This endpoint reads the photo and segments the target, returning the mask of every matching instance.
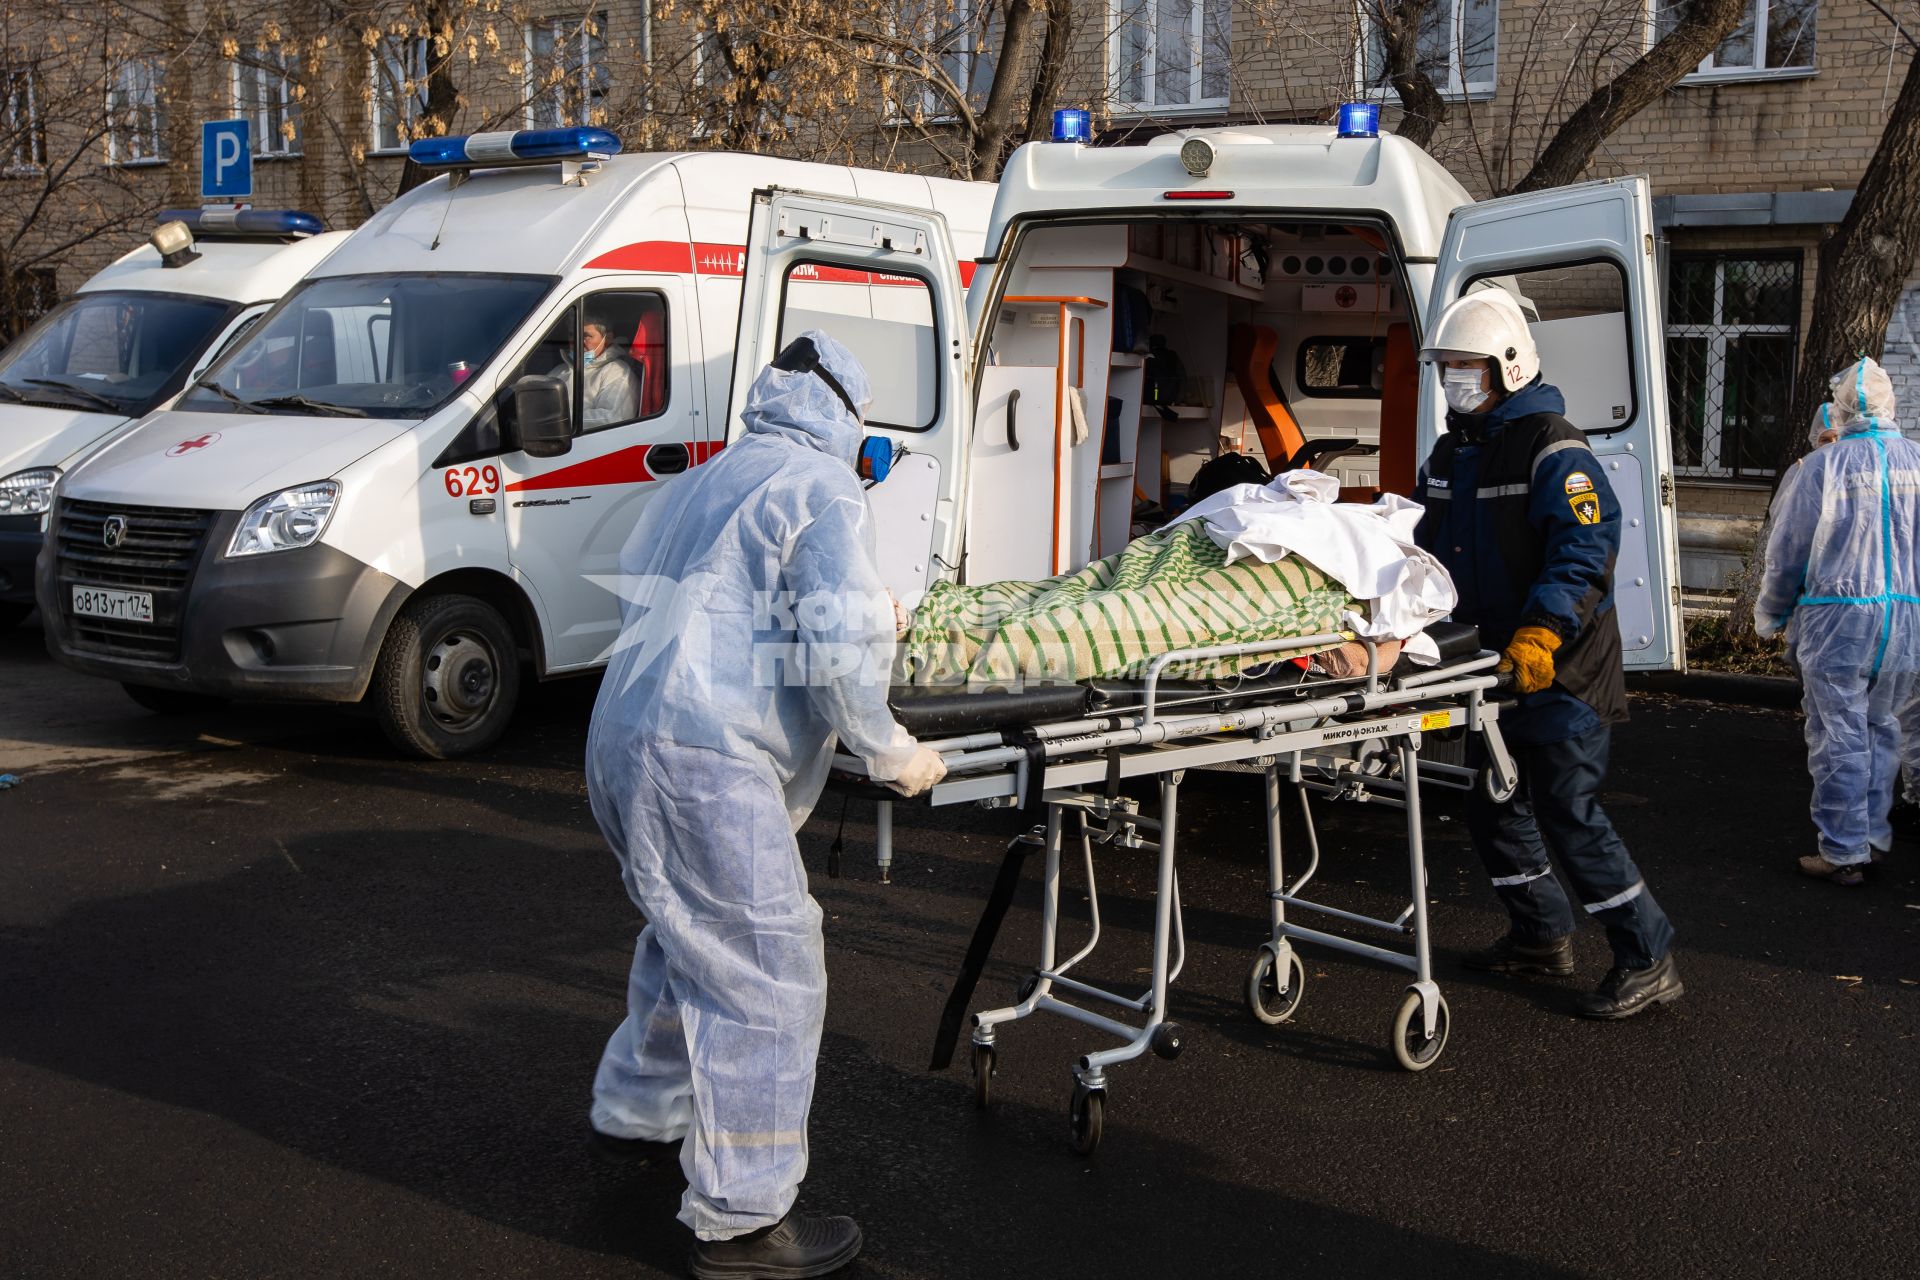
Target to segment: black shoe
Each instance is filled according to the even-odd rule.
[[[1485,949],[1469,953],[1462,958],[1463,965],[1470,970],[1511,975],[1536,974],[1551,976],[1569,976],[1575,971],[1571,934],[1544,944],[1520,944],[1510,932]]]
[[[678,1165],[681,1146],[680,1142],[662,1142],[650,1140],[621,1138],[606,1134],[589,1124],[588,1129],[588,1146],[591,1153],[598,1159],[608,1164],[631,1168],[670,1164]]]
[[[691,1274],[699,1280],[796,1280],[823,1275],[847,1265],[860,1251],[863,1241],[860,1229],[851,1217],[787,1214],[778,1224],[723,1241],[697,1241],[690,1260]]]
[[[1679,998],[1685,992],[1673,958],[1670,953],[1648,968],[1629,969],[1616,966],[1610,970],[1595,992],[1578,997],[1575,1010],[1583,1017],[1612,1020],[1630,1017],[1656,1004],[1668,1004]]]

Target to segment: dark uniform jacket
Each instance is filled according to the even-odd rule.
[[[1503,651],[1519,626],[1543,626],[1560,636],[1552,686],[1522,699],[1520,707],[1502,718],[1508,736],[1523,744],[1561,741],[1627,719],[1621,644],[1612,596],[1614,568],[1620,545],[1621,508],[1582,432],[1561,416],[1566,403],[1558,389],[1538,379],[1485,415],[1448,414],[1449,432],[1440,439],[1421,474],[1419,498],[1427,505],[1416,539],[1447,566],[1460,596],[1454,619],[1479,626],[1485,647]]]

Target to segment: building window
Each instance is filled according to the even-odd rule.
[[[1720,78],[1778,75],[1804,75],[1813,71],[1816,48],[1817,0],[1747,0],[1739,25],[1699,66],[1693,77]],[[1653,38],[1668,34],[1684,16],[1685,0],[1653,0]]]
[[[1422,15],[1417,51],[1418,64],[1444,96],[1457,99],[1491,97],[1495,91],[1498,36],[1498,0],[1434,0]],[[1361,58],[1358,79],[1362,93],[1383,98],[1393,94],[1383,33],[1373,19],[1371,8],[1363,7]]]
[[[122,165],[155,163],[164,161],[164,122],[160,99],[165,70],[157,58],[141,58],[128,61],[115,71],[109,92],[109,122],[108,141],[109,163]]]
[[[544,128],[605,123],[610,80],[606,42],[607,14],[602,10],[582,14],[531,20],[527,27],[528,68],[527,119],[528,127]]]
[[[1674,254],[1670,263],[1666,336],[1668,394],[1677,470],[1684,474],[1731,480],[1763,480],[1771,476],[1790,433],[1801,428],[1783,418],[1792,397],[1801,302],[1801,255],[1795,254]]]
[[[908,0],[900,18],[925,58],[924,84],[917,93],[906,96],[906,104],[918,104],[920,117],[931,123],[955,117],[953,97],[956,91],[975,110],[984,105],[993,81],[1003,26],[1002,6],[992,0]]]
[[[47,146],[45,128],[40,109],[40,84],[35,68],[29,64],[25,66],[14,65],[0,68],[0,92],[4,93],[3,113],[0,117],[0,129],[4,129],[4,149],[7,173],[24,173],[38,171],[46,165]]]
[[[302,90],[298,82],[301,69],[299,54],[270,51],[255,51],[233,65],[233,96],[236,113],[251,122],[253,152],[258,157],[291,157],[303,154]]]
[[[420,134],[420,124],[426,115],[431,41],[428,37],[388,37],[382,39],[370,58],[372,144],[375,152],[401,152]]]
[[[1109,43],[1112,90],[1118,112],[1151,113],[1223,108],[1228,104],[1231,45],[1231,6],[1228,0],[1111,0],[1113,34]]]

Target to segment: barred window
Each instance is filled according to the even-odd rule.
[[[1792,397],[1801,304],[1801,258],[1797,252],[1778,254],[1674,254],[1670,264],[1666,332],[1667,378],[1676,467],[1683,474],[1735,480],[1769,479],[1793,427],[1784,416]]]

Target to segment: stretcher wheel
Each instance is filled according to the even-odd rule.
[[[1247,1000],[1250,1011],[1257,1020],[1268,1025],[1278,1025],[1291,1019],[1299,1007],[1304,995],[1305,976],[1303,963],[1298,952],[1288,949],[1287,989],[1281,992],[1275,954],[1270,947],[1262,946],[1258,952],[1248,978]]]
[[[1076,1081],[1070,1107],[1071,1133],[1073,1149],[1081,1155],[1092,1155],[1099,1145],[1103,1133],[1105,1089],[1091,1089]]]
[[[1433,1038],[1429,1039],[1425,1036],[1420,994],[1415,991],[1408,991],[1393,1021],[1390,1045],[1397,1060],[1404,1069],[1415,1072],[1423,1071],[1439,1059],[1444,1050],[1449,1032],[1449,1011],[1444,997],[1439,997]]]
[[[1177,1023],[1163,1022],[1155,1028],[1150,1040],[1150,1048],[1157,1056],[1170,1061],[1178,1057],[1183,1046],[1183,1031]]]
[[[974,1099],[978,1109],[985,1110],[990,1107],[992,1095],[992,1080],[995,1070],[996,1051],[992,1046],[976,1044],[972,1046],[971,1064]]]

